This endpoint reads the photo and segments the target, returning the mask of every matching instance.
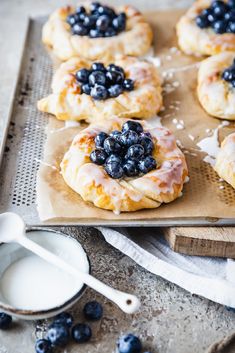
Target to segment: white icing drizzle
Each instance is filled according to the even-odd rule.
[[[214,131],[212,136],[204,138],[199,143],[198,141],[197,145],[201,150],[202,151],[206,153],[211,157],[216,158],[217,155],[220,149],[219,147],[218,136],[218,132],[219,128],[216,128]]]
[[[216,158],[220,150],[219,142],[218,139],[218,135],[219,129],[224,128],[222,127],[230,125],[229,121],[222,121],[218,126],[213,132],[212,136],[207,137],[198,142],[197,145],[200,149],[203,152],[207,154],[207,156],[203,158],[203,162],[204,161],[209,164],[214,167]]]
[[[195,139],[195,138],[192,134],[188,134],[188,136],[193,142]]]
[[[80,125],[80,123],[78,121],[68,120],[66,121],[65,122],[65,126],[66,128],[75,127],[79,127]]]
[[[146,126],[149,128],[158,127],[162,127],[161,117],[157,116],[156,116],[152,118],[147,120],[146,122]]]
[[[35,161],[45,166],[47,166],[53,169],[54,170],[60,171],[59,170],[56,166],[55,166],[43,161],[39,159],[35,158]]]

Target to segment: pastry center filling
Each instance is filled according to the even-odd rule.
[[[222,74],[222,78],[226,81],[232,84],[233,87],[235,87],[235,59],[234,57],[233,64],[231,66],[224,70]]]
[[[117,14],[111,7],[101,5],[99,2],[94,2],[90,4],[89,12],[87,12],[84,6],[79,6],[74,14],[70,14],[67,18],[67,22],[70,26],[73,35],[88,36],[92,38],[105,37],[110,37],[115,36],[126,29],[126,15],[124,12]]]
[[[208,28],[212,28],[216,34],[235,33],[235,0],[229,0],[228,2],[220,1],[214,0],[216,1],[212,1],[211,6],[207,8],[202,10],[202,11],[196,18],[196,22],[197,26],[203,29]]]
[[[102,63],[93,63],[90,69],[85,68],[81,69],[75,73],[75,77],[77,81],[81,88],[81,93],[89,95],[96,100],[103,100],[116,97],[123,93],[125,91],[132,91],[134,88],[134,80],[126,78],[124,70],[120,67],[116,65],[112,64],[108,65],[106,69]]]
[[[111,178],[118,179],[124,177],[134,177],[145,174],[156,168],[157,166],[156,160],[152,156],[154,148],[154,144],[150,132],[144,132],[142,125],[139,123],[131,120],[124,123],[121,131],[112,131],[109,135],[104,132],[100,132],[95,138],[95,144],[96,148],[90,155],[90,160],[97,165],[102,165],[107,173]]]

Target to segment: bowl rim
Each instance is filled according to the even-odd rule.
[[[60,305],[54,307],[49,309],[41,310],[33,310],[19,309],[14,307],[10,305],[3,304],[0,300],[0,309],[3,311],[8,311],[6,312],[11,313],[14,315],[21,315],[30,317],[31,316],[44,315],[48,315],[54,312],[62,312],[64,307],[65,308],[67,307],[71,304],[75,303],[82,295],[86,289],[88,285],[84,284],[83,284],[82,288],[72,297]],[[59,234],[66,237],[71,239],[76,240],[76,239],[69,235],[61,231],[45,227],[27,227],[26,229],[26,233],[30,232],[31,231],[45,231],[53,233]],[[86,251],[80,242],[78,241],[82,248],[86,256],[88,263],[89,269],[88,273],[91,274],[91,265],[89,257]],[[0,243],[0,247],[8,244],[2,243]]]

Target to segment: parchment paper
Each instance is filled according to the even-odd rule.
[[[159,68],[165,78],[164,83],[164,102],[165,110],[160,113],[162,123],[173,131],[183,147],[189,168],[190,181],[184,187],[183,196],[172,203],[163,205],[153,210],[146,210],[116,215],[112,212],[99,209],[89,203],[84,202],[81,197],[66,185],[60,173],[59,165],[74,136],[84,125],[74,128],[64,128],[64,123],[50,117],[47,129],[47,140],[45,146],[44,157],[38,174],[37,187],[37,199],[39,215],[42,220],[60,219],[61,221],[81,219],[106,219],[113,220],[122,219],[134,220],[147,219],[190,218],[194,217],[207,218],[235,218],[235,190],[226,183],[221,181],[211,166],[203,161],[205,153],[200,152],[196,143],[207,136],[206,129],[215,129],[222,121],[208,116],[201,107],[197,99],[196,91],[197,63],[202,59],[185,56],[176,49],[177,45],[175,30],[175,25],[182,12],[177,10],[169,12],[154,12],[146,15],[154,30],[155,40],[154,46],[155,56],[160,58],[161,64]],[[234,131],[234,123],[219,130],[219,138],[220,142],[228,134]],[[179,124],[184,129],[178,129],[175,119],[184,121]]]

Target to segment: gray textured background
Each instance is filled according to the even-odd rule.
[[[202,353],[213,342],[232,332],[235,327],[235,314],[227,311],[221,306],[199,297],[192,295],[139,267],[131,260],[105,243],[102,237],[96,230],[89,228],[66,228],[64,231],[77,237],[85,247],[91,259],[93,274],[116,288],[132,292],[139,296],[143,304],[141,312],[133,316],[128,316],[124,314],[113,305],[89,289],[83,298],[72,310],[77,321],[82,321],[81,308],[87,300],[98,298],[104,305],[104,317],[100,322],[92,324],[93,334],[92,342],[83,346],[71,345],[61,352],[73,353],[82,351],[91,353],[100,352],[106,353],[114,352],[116,339],[121,332],[129,331],[134,332],[142,337],[146,350],[150,350],[154,353]],[[58,6],[68,3],[60,0],[0,0],[0,7],[0,69],[0,131],[5,119],[13,92],[14,81],[17,73],[21,54],[21,47],[27,16],[45,15]],[[27,353],[34,352],[35,337],[41,337],[48,322],[31,322],[15,321],[11,330],[7,332],[0,332],[0,353]],[[137,0],[133,1],[121,1],[131,3],[143,10],[147,10],[159,8],[168,8],[188,6],[192,1],[188,0]],[[116,1],[109,1],[110,5]]]

